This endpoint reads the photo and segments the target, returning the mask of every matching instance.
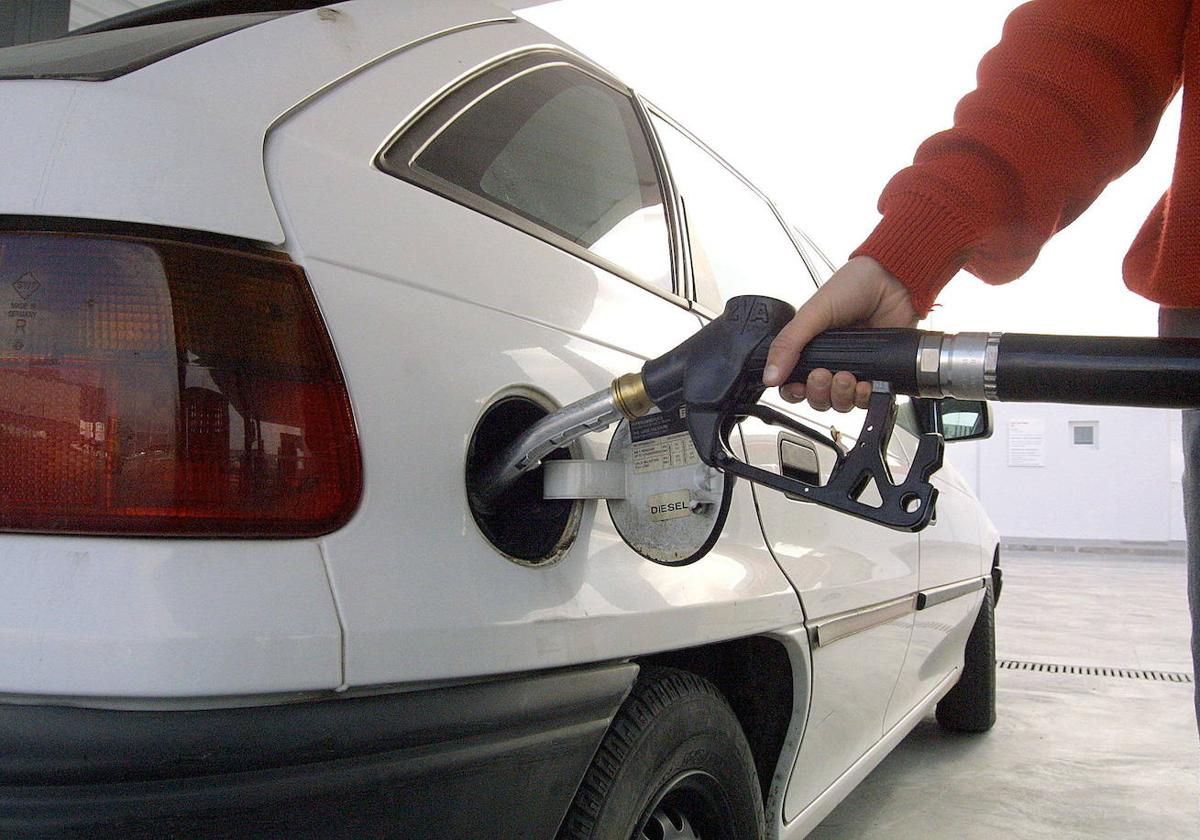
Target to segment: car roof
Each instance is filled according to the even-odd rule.
[[[75,30],[71,34],[82,34],[173,22],[239,14],[295,11],[308,10],[331,5],[320,0],[166,0],[102,20]],[[554,0],[493,0],[493,4],[511,11],[545,4]]]
[[[39,79],[90,81],[107,81],[137,70],[243,28],[271,21],[283,13],[273,12],[186,19],[138,26],[109,28],[87,32],[77,31],[65,37],[0,48],[0,80]]]
[[[263,156],[266,136],[274,124],[323,91],[409,45],[422,42],[434,34],[515,20],[511,10],[483,0],[355,0],[313,11],[289,14],[226,34],[109,81],[26,80],[0,81],[0,112],[20,115],[21,131],[0,132],[0,155],[6,162],[6,187],[0,191],[0,214],[109,218],[221,233],[267,243],[283,243],[284,233],[266,179]]]

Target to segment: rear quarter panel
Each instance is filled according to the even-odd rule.
[[[332,333],[350,388],[363,443],[367,487],[362,506],[351,524],[322,542],[346,635],[346,681],[351,685],[446,679],[613,659],[745,635],[802,622],[798,601],[764,546],[749,490],[739,486],[722,544],[700,562],[682,569],[658,566],[638,556],[619,539],[602,503],[587,503],[579,540],[553,567],[527,569],[504,559],[479,534],[466,504],[462,471],[471,430],[491,399],[513,385],[537,388],[562,405],[607,386],[612,377],[673,346],[700,325],[691,312],[526,234],[372,168],[379,147],[405,118],[446,83],[499,54],[546,41],[538,29],[519,23],[479,28],[434,40],[381,63],[297,113],[271,134],[266,151],[268,175],[293,254],[304,262]],[[582,444],[589,457],[605,457],[608,432],[587,437]]]

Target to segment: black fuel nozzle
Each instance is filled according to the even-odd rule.
[[[727,473],[899,530],[914,531],[923,528],[932,517],[936,491],[928,481],[943,459],[941,435],[924,434],[906,480],[895,484],[887,467],[886,451],[894,423],[894,394],[917,392],[917,354],[923,333],[915,329],[841,330],[826,332],[808,344],[788,382],[802,381],[817,368],[852,372],[858,379],[875,382],[862,431],[854,448],[844,453],[822,434],[758,402],[765,390],[762,376],[771,342],[796,313],[791,305],[770,297],[740,296],[729,300],[723,313],[679,346],[642,366],[641,382],[650,401],[663,412],[686,406],[686,425],[702,461]],[[827,483],[817,486],[756,467],[738,459],[728,445],[733,424],[748,415],[828,443],[840,454]],[[880,494],[882,505],[867,505],[858,499],[872,481]]]
[[[753,401],[765,390],[761,380],[771,342],[795,314],[795,309],[784,301],[764,296],[738,296],[729,300],[723,313],[679,346],[642,366],[642,380],[649,398],[663,411],[681,404],[713,407],[727,403],[735,396],[756,394]],[[914,329],[831,330],[816,337],[806,347],[786,382],[802,382],[816,368],[851,372],[858,380],[888,382],[897,393],[916,394],[918,389],[916,359],[924,332]]]

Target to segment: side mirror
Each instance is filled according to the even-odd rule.
[[[948,397],[940,400],[928,399],[914,400],[919,425],[924,432],[940,432],[946,443],[969,440],[983,440],[991,437],[993,430],[993,422],[991,404],[985,401],[960,400]]]

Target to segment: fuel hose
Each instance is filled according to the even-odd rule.
[[[1188,408],[1200,406],[1200,340],[1182,338],[1085,337],[1010,333],[1001,335],[997,343],[993,398],[1002,401],[1090,404],[1168,408]]]
[[[1200,408],[1200,339],[1048,335],[1013,333],[970,333],[948,334],[910,329],[878,329],[874,330],[833,330],[819,335],[806,348],[787,382],[803,382],[812,370],[848,371],[860,380],[889,382],[896,394],[1010,402],[1037,402],[1163,408]],[[766,353],[760,349],[753,353],[751,367],[760,377]]]

